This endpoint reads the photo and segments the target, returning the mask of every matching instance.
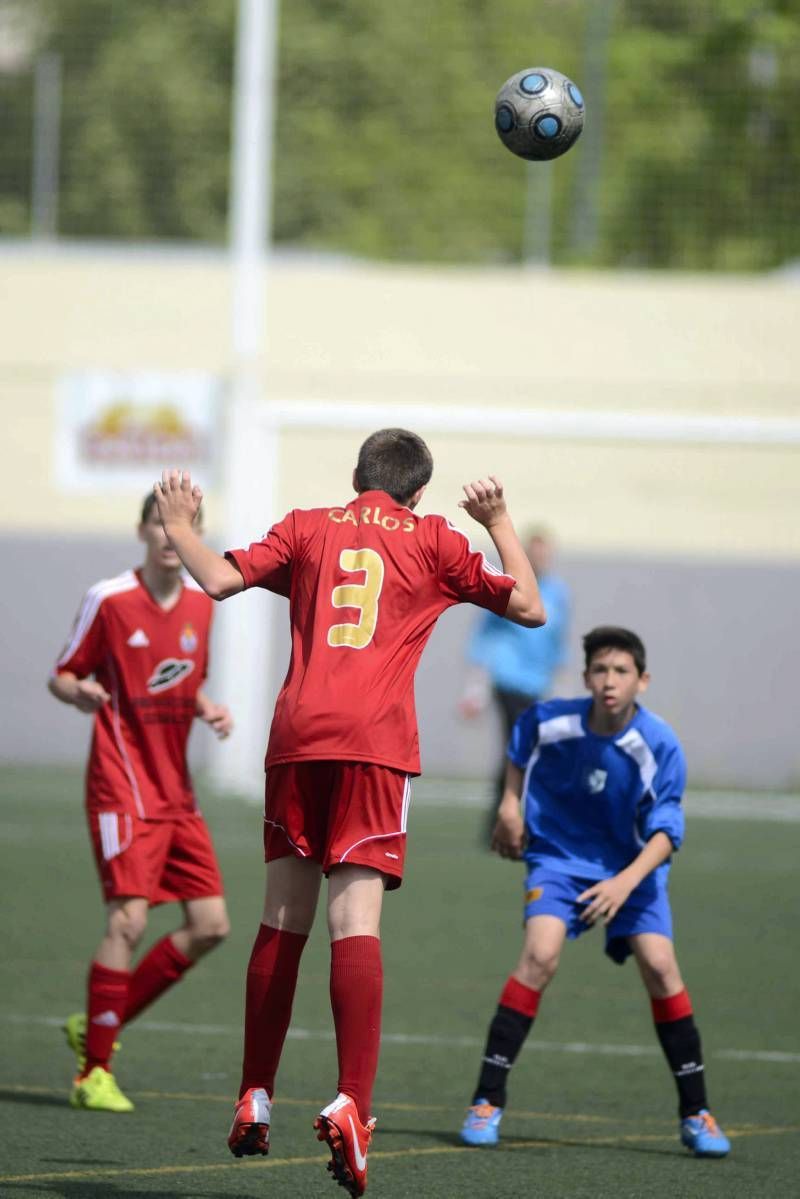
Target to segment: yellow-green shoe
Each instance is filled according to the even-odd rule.
[[[114,1076],[100,1066],[95,1066],[85,1078],[75,1078],[69,1101],[72,1107],[80,1109],[121,1113],[133,1111],[135,1106],[120,1090]]]
[[[86,1016],[84,1012],[76,1012],[69,1016],[62,1027],[69,1047],[76,1056],[79,1075],[83,1073],[86,1063]],[[121,1046],[116,1040],[113,1045],[113,1051],[118,1052]]]

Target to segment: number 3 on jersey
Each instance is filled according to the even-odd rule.
[[[384,579],[384,562],[377,552],[367,547],[356,550],[346,548],[340,552],[339,566],[346,573],[364,573],[364,581],[359,583],[348,583],[334,587],[331,596],[332,605],[336,608],[346,607],[360,610],[357,624],[349,622],[336,624],[329,629],[327,639],[330,646],[363,649],[370,643],[374,635],[378,616],[378,603]]]

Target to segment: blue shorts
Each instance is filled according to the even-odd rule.
[[[648,877],[634,890],[606,929],[605,951],[615,962],[622,964],[631,953],[628,937],[641,933],[658,933],[672,940],[672,919],[667,889],[664,883]],[[576,897],[599,880],[558,872],[542,864],[530,864],[525,880],[524,920],[539,915],[554,915],[566,924],[568,938],[575,939],[592,927],[579,918],[588,901],[578,903]]]

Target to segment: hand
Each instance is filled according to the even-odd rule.
[[[160,519],[165,529],[169,533],[169,525],[184,524],[191,528],[201,504],[203,496],[200,486],[192,485],[189,471],[163,470],[161,482],[156,482],[153,488]]]
[[[112,698],[99,681],[91,679],[81,679],[76,682],[73,704],[82,712],[89,714],[94,713]]]
[[[232,715],[227,707],[223,705],[219,705],[207,700],[198,713],[200,719],[209,725],[220,740],[227,738],[233,729]]]
[[[479,717],[485,709],[485,704],[480,701],[473,696],[465,696],[458,702],[457,709],[459,715],[462,719],[469,720],[473,720]]]
[[[466,682],[457,706],[457,710],[462,719],[469,720],[475,719],[482,715],[488,706],[491,695],[491,685],[489,676],[484,668],[475,666],[470,668]]]
[[[515,805],[516,809],[506,808],[501,804],[489,847],[505,859],[518,860],[522,857],[525,841],[525,828],[518,804]]]
[[[577,902],[587,902],[586,908],[580,915],[581,920],[593,926],[602,917],[602,924],[607,926],[619,911],[634,888],[619,874],[608,879],[603,880],[582,892],[577,898]]]
[[[462,486],[467,499],[459,501],[459,507],[463,509],[478,523],[488,529],[508,515],[503,492],[503,484],[491,474],[487,480],[483,479]]]

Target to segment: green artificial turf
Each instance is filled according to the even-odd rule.
[[[406,883],[384,908],[385,1033],[374,1105],[379,1124],[370,1155],[370,1195],[387,1199],[529,1199],[626,1197],[727,1199],[797,1195],[800,1166],[796,827],[777,823],[690,819],[686,844],[672,873],[678,955],[701,1028],[712,1107],[734,1143],[725,1161],[696,1161],[678,1144],[673,1085],[653,1035],[647,1001],[633,964],[618,968],[605,959],[597,931],[569,945],[513,1076],[501,1147],[484,1151],[462,1148],[456,1136],[475,1081],[485,1028],[520,944],[521,870],[478,849],[479,809],[419,805],[412,812]],[[293,1023],[278,1081],[270,1158],[235,1162],[224,1144],[238,1078],[244,969],[262,905],[261,812],[234,799],[203,800],[225,873],[233,930],[230,940],[126,1031],[115,1068],[119,1083],[136,1103],[135,1114],[122,1116],[77,1112],[66,1106],[72,1064],[57,1023],[82,1004],[86,967],[102,928],[102,909],[84,826],[80,777],[71,771],[5,769],[0,790],[0,869],[5,911],[0,989],[0,1196],[77,1199],[314,1197],[339,1194],[325,1172],[326,1153],[310,1129],[313,1116],[335,1092],[336,1062],[328,1004],[328,948],[322,921],[304,955]],[[175,924],[175,910],[154,912],[148,942]]]

